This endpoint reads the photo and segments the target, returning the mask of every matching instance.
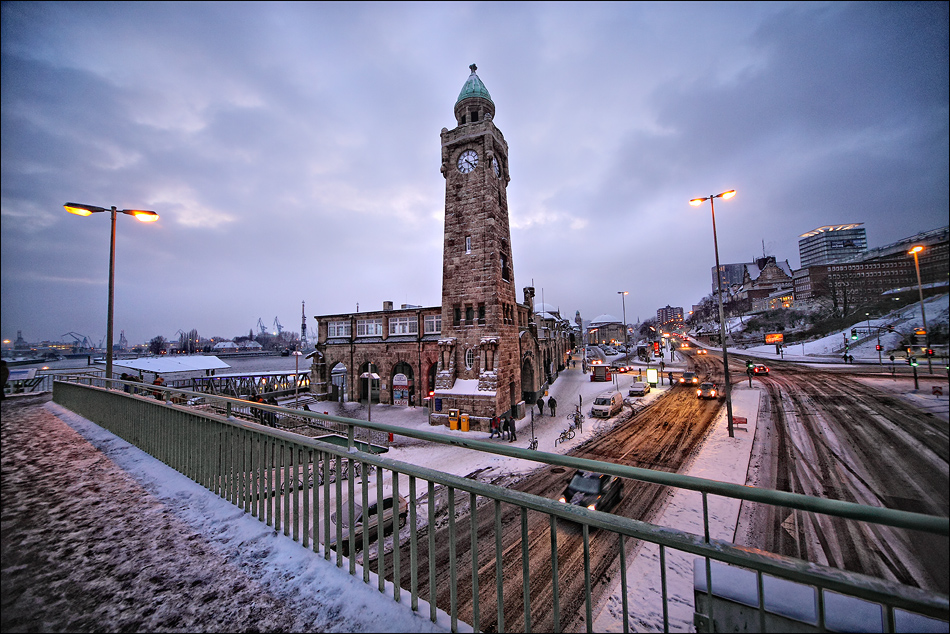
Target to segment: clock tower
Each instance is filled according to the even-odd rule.
[[[495,106],[473,63],[470,73],[453,108],[457,127],[441,131],[442,160],[441,171],[446,181],[443,265],[442,324],[435,398],[442,401],[442,412],[433,412],[433,422],[440,422],[451,408],[478,419],[507,414],[515,416],[520,412],[521,392],[519,329],[514,280],[506,190],[509,180],[507,143],[494,122]]]

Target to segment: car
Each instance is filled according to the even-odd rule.
[[[561,503],[583,506],[591,510],[608,511],[620,501],[623,487],[623,482],[620,478],[603,474],[577,470],[559,499]]]
[[[706,382],[701,384],[697,391],[697,397],[700,399],[716,399],[718,392],[715,385],[711,383]]]
[[[770,371],[768,367],[763,364],[757,364],[752,367],[752,374],[758,376],[768,376]]]
[[[703,349],[701,348],[697,350],[697,354],[700,355],[707,355],[708,353],[706,349]]]
[[[629,389],[628,396],[644,396],[651,391],[651,387],[649,383],[643,382],[634,382]]]
[[[678,384],[683,386],[699,385],[699,380],[694,372],[684,372],[680,379]]]
[[[623,406],[623,399],[621,393],[613,390],[609,390],[602,393],[596,397],[592,406],[591,413],[593,417],[609,418],[620,412]]]
[[[398,496],[398,500],[394,500],[392,494],[383,498],[383,513],[378,513],[378,503],[371,494],[370,499],[374,501],[366,508],[365,512],[359,503],[354,502],[354,537],[353,550],[358,551],[363,549],[363,542],[364,524],[368,531],[368,537],[371,542],[376,540],[378,535],[378,526],[382,523],[384,535],[392,534],[395,526],[402,528],[406,523],[408,512],[408,504],[405,498]],[[349,530],[349,513],[346,499],[342,501],[343,509],[342,516],[338,517],[337,512],[333,512],[330,517],[330,528],[331,540],[328,548],[337,550],[336,535],[336,526],[341,526],[343,537],[340,544],[342,554],[347,557],[350,553]]]

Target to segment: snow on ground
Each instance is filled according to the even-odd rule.
[[[788,344],[783,355],[775,354],[775,345],[767,344],[740,349],[743,354],[753,354],[767,358],[783,358],[787,360],[812,360],[816,357],[828,356],[836,360],[841,358],[843,343],[849,343],[849,354],[853,356],[856,362],[879,362],[879,357],[876,348],[878,341],[876,334],[866,338],[864,333],[869,328],[874,329],[894,323],[898,331],[906,331],[912,326],[917,327],[923,324],[919,303],[915,303],[881,317],[859,320],[840,331],[813,341]],[[946,294],[925,299],[924,308],[929,326],[938,323],[946,323],[950,317],[950,296]],[[881,359],[885,365],[889,363],[889,351],[898,347],[902,339],[900,332],[891,333],[881,332],[880,341],[885,351]],[[861,337],[855,345],[851,345],[850,332],[852,328],[858,328]],[[735,331],[742,327],[738,318],[729,321],[730,328]],[[896,361],[905,364],[902,353]]]
[[[234,565],[252,568],[272,594],[281,597],[292,610],[300,610],[321,623],[336,623],[329,628],[374,631],[433,631],[449,627],[444,612],[436,626],[408,610],[408,593],[403,593],[402,606],[379,594],[374,581],[368,586],[255,520],[178,473],[88,421],[52,403],[45,407],[80,433],[168,507],[172,513],[210,541]],[[554,417],[546,406],[543,417],[534,406],[531,413],[518,423],[517,446],[526,447],[533,431],[539,441],[539,451],[565,453],[614,423],[589,418],[589,410],[596,394],[613,387],[626,394],[636,374],[616,374],[613,383],[594,382],[578,367],[563,371],[544,398],[554,396],[559,403]],[[748,428],[736,427],[734,439],[727,436],[724,408],[687,470],[688,475],[741,484],[755,476],[747,473],[757,418],[759,391],[738,385],[733,393],[735,415],[748,418]],[[435,446],[398,436],[387,457],[463,476],[484,469],[487,476],[527,473],[535,464],[531,461],[449,446]],[[645,544],[628,564],[628,600],[635,630],[662,630],[662,607],[657,547]],[[692,630],[692,556],[668,550],[666,560],[671,629]],[[444,434],[489,441],[489,432],[452,430],[428,425],[425,409],[374,405],[370,413],[373,421]],[[675,491],[655,523],[702,535],[702,505],[699,493]],[[710,495],[710,530],[712,538],[733,540],[738,514],[738,502]],[[619,577],[605,604],[596,607],[595,631],[621,631]],[[581,401],[586,418],[583,430],[573,440],[555,445],[560,432],[568,426],[567,417]],[[365,406],[355,403],[322,403],[312,409],[353,418],[366,418]],[[947,396],[931,401],[923,392],[908,395],[930,408],[947,410]],[[677,352],[665,370],[682,371],[687,363]],[[665,384],[639,400],[645,404],[661,397],[669,386]],[[908,392],[906,381],[888,388]]]

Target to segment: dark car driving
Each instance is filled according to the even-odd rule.
[[[559,498],[560,502],[586,507],[591,510],[607,511],[619,502],[623,486],[622,480],[618,477],[586,471],[577,471],[563,493]]]

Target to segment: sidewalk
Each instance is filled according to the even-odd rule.
[[[212,632],[217,631],[395,631],[430,632],[449,631],[448,617],[440,612],[440,624],[431,623],[423,600],[418,613],[411,612],[407,591],[400,605],[362,581],[273,530],[152,457],[51,401],[49,393],[4,399],[2,406],[2,545],[0,549],[0,576],[3,588],[0,632],[64,631],[91,632],[120,631]]]

